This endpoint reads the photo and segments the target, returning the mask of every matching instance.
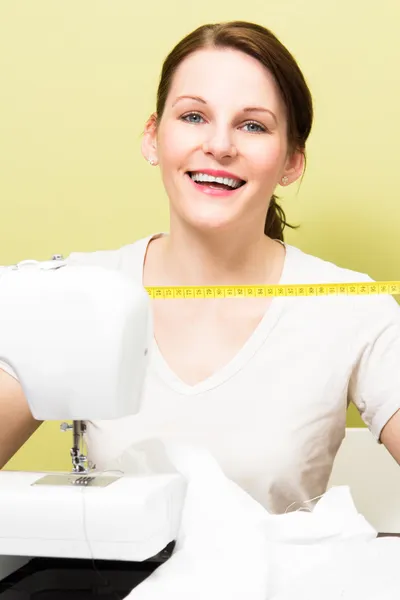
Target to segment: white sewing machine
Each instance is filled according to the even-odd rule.
[[[60,256],[46,262],[26,261],[14,267],[0,267],[0,359],[8,363],[17,374],[34,417],[39,420],[72,420],[72,471],[56,474],[0,471],[0,581],[32,557],[86,558],[143,561],[155,556],[176,538],[186,489],[185,480],[178,473],[146,475],[111,473],[102,474],[90,469],[83,451],[85,420],[117,419],[139,411],[141,392],[146,370],[152,326],[147,292],[119,273],[97,267],[69,266]]]

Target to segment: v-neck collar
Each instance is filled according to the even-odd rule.
[[[219,386],[231,378],[243,368],[265,342],[270,333],[277,323],[284,305],[283,298],[274,298],[267,308],[261,320],[244,344],[227,364],[221,367],[208,377],[194,385],[188,384],[178,377],[164,358],[154,336],[151,350],[152,360],[152,371],[169,387],[180,394],[190,396],[201,394]],[[149,236],[141,240],[140,257],[137,264],[141,272],[136,274],[142,285],[145,262],[148,248],[151,241],[165,234],[161,233]],[[291,247],[285,244],[285,258],[279,283],[283,285],[287,282],[290,268]]]

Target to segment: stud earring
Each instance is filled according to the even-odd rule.
[[[148,163],[149,162],[151,166],[154,166],[155,162],[153,159],[148,159]]]
[[[287,176],[283,176],[285,177],[282,177],[281,181],[282,185],[287,185],[288,181],[289,183],[289,178]]]

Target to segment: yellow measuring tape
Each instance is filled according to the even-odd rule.
[[[274,285],[209,286],[185,286],[163,287],[147,287],[146,289],[152,299],[203,299],[242,297],[307,297],[353,295],[395,295],[400,294],[400,281],[380,282],[370,282],[318,284]]]

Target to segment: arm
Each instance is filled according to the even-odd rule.
[[[400,410],[398,410],[389,420],[383,428],[381,433],[380,440],[390,453],[396,461],[400,464]]]
[[[377,440],[383,444],[396,461],[400,465],[400,313],[399,306],[393,298],[387,297],[373,297],[365,299],[365,303],[360,302],[359,317],[357,324],[357,352],[358,358],[353,370],[349,388],[350,398],[357,407],[362,418]]]
[[[0,369],[0,470],[4,466],[37,429],[42,422],[34,419],[32,415],[20,385],[12,376]]]

